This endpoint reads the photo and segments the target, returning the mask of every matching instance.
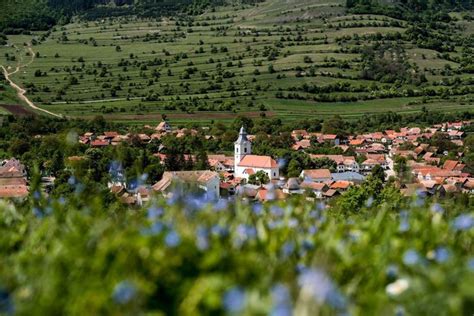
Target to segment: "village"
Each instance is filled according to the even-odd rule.
[[[298,177],[286,177],[281,173],[282,165],[286,163],[282,158],[252,154],[252,143],[255,139],[255,135],[248,134],[244,126],[240,129],[238,137],[235,141],[233,155],[207,154],[209,170],[180,171],[166,170],[161,180],[151,185],[129,186],[123,175],[108,183],[109,190],[124,204],[141,206],[147,203],[155,193],[169,197],[176,193],[177,187],[181,187],[181,191],[194,189],[203,192],[208,200],[217,200],[221,198],[236,197],[249,200],[264,201],[285,199],[292,195],[304,195],[309,199],[314,201],[333,198],[364,182],[367,176],[376,168],[383,170],[386,179],[398,182],[400,191],[407,197],[416,194],[444,196],[459,193],[474,193],[474,179],[462,162],[462,153],[458,153],[457,157],[446,159],[447,152],[440,152],[439,149],[424,142],[441,133],[458,146],[463,146],[463,140],[466,136],[463,129],[472,123],[459,121],[434,125],[428,128],[413,127],[356,135],[350,135],[343,138],[333,134],[312,133],[305,130],[292,130],[291,135],[294,142],[292,150],[305,153],[315,142],[341,149],[343,154],[308,154],[309,158],[315,160],[324,159],[333,163],[333,168],[304,169]],[[133,138],[145,144],[160,139],[166,135],[178,138],[199,133],[194,129],[173,129],[168,121],[163,121],[155,127],[145,126],[151,132],[135,135],[128,134],[124,135],[114,131],[106,132],[100,135],[88,132],[78,137],[79,142],[92,148],[102,148],[128,142]],[[27,174],[21,162],[13,158],[2,162],[0,169],[0,198],[25,198],[29,195]],[[396,161],[401,158],[410,174],[410,183],[398,181],[400,171],[396,167]],[[163,163],[167,158],[166,149],[161,145],[159,151],[153,155]],[[54,185],[54,178],[42,177],[43,188]],[[82,157],[67,157],[71,162]],[[188,155],[187,159],[197,159],[192,155]],[[213,135],[206,135],[205,139],[211,139]]]

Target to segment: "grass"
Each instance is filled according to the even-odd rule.
[[[360,53],[350,53],[347,49],[358,45],[352,40],[340,42],[341,37],[356,34],[360,36],[379,33],[383,34],[406,31],[404,27],[388,27],[382,24],[395,20],[389,17],[370,15],[349,15],[344,12],[343,1],[319,1],[297,0],[290,4],[282,0],[276,0],[250,6],[223,7],[195,18],[191,26],[186,23],[169,19],[153,20],[139,20],[131,18],[86,22],[78,22],[55,28],[45,40],[32,48],[40,54],[32,64],[12,77],[18,82],[30,86],[28,96],[43,108],[73,117],[93,116],[101,113],[115,120],[135,124],[134,116],[143,115],[143,122],[152,122],[163,113],[181,120],[184,114],[193,114],[189,120],[204,124],[209,122],[208,111],[223,113],[217,120],[227,121],[229,115],[251,112],[258,117],[262,104],[277,116],[289,120],[310,116],[330,116],[336,114],[352,117],[384,111],[411,112],[420,110],[422,104],[408,105],[420,101],[418,97],[406,98],[380,99],[347,103],[299,101],[274,98],[277,91],[290,92],[292,88],[305,84],[324,85],[336,82],[384,86],[379,83],[357,79],[360,69]],[[448,63],[455,70],[460,64],[444,59],[435,51],[416,47],[411,43],[402,43],[406,50],[408,60],[426,72],[428,80],[427,88],[444,77],[439,74]],[[42,34],[22,35],[8,37],[13,46],[0,48],[0,63],[11,67],[27,59],[23,45]],[[468,110],[472,108],[472,96],[456,95],[448,99],[430,98],[425,106],[442,111]],[[295,77],[297,67],[305,68],[315,66],[318,72],[312,77]],[[187,79],[182,77],[186,70],[194,67],[198,70]],[[338,68],[337,62],[346,62],[350,65],[349,69]],[[347,78],[323,77],[322,71],[336,77],[339,73]],[[6,61],[5,54],[16,55],[16,61]],[[160,58],[162,64],[142,66]],[[269,64],[274,65],[275,73],[268,73]],[[107,69],[106,76],[99,76],[103,66]],[[71,77],[77,78],[77,84],[69,85]],[[274,60],[269,60],[268,53],[275,52]],[[333,96],[341,96],[347,93],[333,92]],[[313,63],[305,63],[305,56],[309,57]],[[34,76],[40,70],[45,76]],[[227,72],[234,75],[229,78],[223,75]],[[219,89],[207,89],[218,84]],[[414,88],[406,85],[397,89]],[[118,65],[123,60],[129,65]],[[179,58],[184,52],[188,58]],[[112,87],[121,87],[112,93]],[[371,44],[365,40],[361,44]]]

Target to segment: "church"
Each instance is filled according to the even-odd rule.
[[[251,143],[248,139],[244,126],[240,130],[238,139],[234,144],[234,169],[235,177],[247,179],[253,174],[259,171],[263,171],[267,173],[270,179],[279,179],[279,168],[277,162],[270,156],[251,155]]]

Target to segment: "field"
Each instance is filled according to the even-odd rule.
[[[130,124],[156,123],[165,114],[176,123],[223,121],[229,121],[238,114],[254,117],[264,116],[292,120],[311,117],[322,118],[338,114],[347,118],[357,118],[364,114],[391,111],[401,113],[418,112],[424,107],[441,111],[459,111],[472,109],[474,102],[474,84],[469,73],[463,71],[457,58],[463,48],[457,47],[448,54],[420,47],[405,39],[391,41],[404,49],[405,57],[410,66],[426,76],[427,81],[419,85],[403,82],[384,82],[360,79],[362,63],[360,47],[373,44],[375,36],[383,37],[404,33],[408,28],[407,22],[383,16],[346,14],[342,0],[323,1],[295,0],[289,6],[286,0],[265,1],[257,6],[222,7],[196,17],[153,20],[140,20],[132,17],[97,21],[80,21],[57,27],[50,33],[9,36],[10,46],[0,48],[0,64],[14,68],[18,62],[29,58],[25,45],[33,40],[32,48],[36,54],[33,62],[11,77],[27,89],[27,96],[37,105],[52,112],[72,117],[92,117],[100,114],[109,119]],[[458,37],[472,33],[474,22],[461,20],[452,25]],[[460,78],[462,90],[446,80],[454,75]],[[327,92],[304,91],[307,86],[330,88]],[[435,91],[428,97],[421,96],[428,90]],[[334,85],[347,85],[345,89],[334,89]]]

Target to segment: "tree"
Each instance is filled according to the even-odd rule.
[[[248,183],[251,184],[258,185],[262,185],[267,183],[271,180],[270,179],[268,175],[265,171],[261,170],[249,176]]]
[[[232,123],[231,128],[231,129],[237,131],[243,126],[246,130],[247,132],[253,128],[254,127],[254,123],[252,119],[251,118],[239,115],[237,118],[236,117]]]
[[[203,149],[201,149],[196,156],[196,162],[194,166],[194,169],[197,170],[207,170],[210,168],[206,151]]]
[[[336,162],[333,160],[326,157],[322,157],[324,158],[318,158],[313,160],[313,165],[312,167],[316,169],[330,169],[331,171],[335,171],[337,166]]]
[[[287,171],[288,177],[298,177],[301,173],[302,169],[303,169],[300,163],[297,159],[291,159],[288,165],[288,169]]]
[[[23,154],[30,150],[30,143],[24,139],[15,139],[11,144],[9,148],[9,152],[12,153],[13,156],[19,157]]]
[[[467,136],[464,141],[464,145],[466,150],[470,152],[474,152],[474,134],[470,134],[472,135]]]
[[[339,115],[335,115],[335,116],[323,122],[322,131],[322,133],[327,134],[335,134],[339,136],[343,136],[347,133],[346,129],[347,125],[344,121]]]
[[[380,165],[375,165],[371,172],[372,177],[373,177],[380,180],[382,183],[385,182],[385,173],[383,169]]]

